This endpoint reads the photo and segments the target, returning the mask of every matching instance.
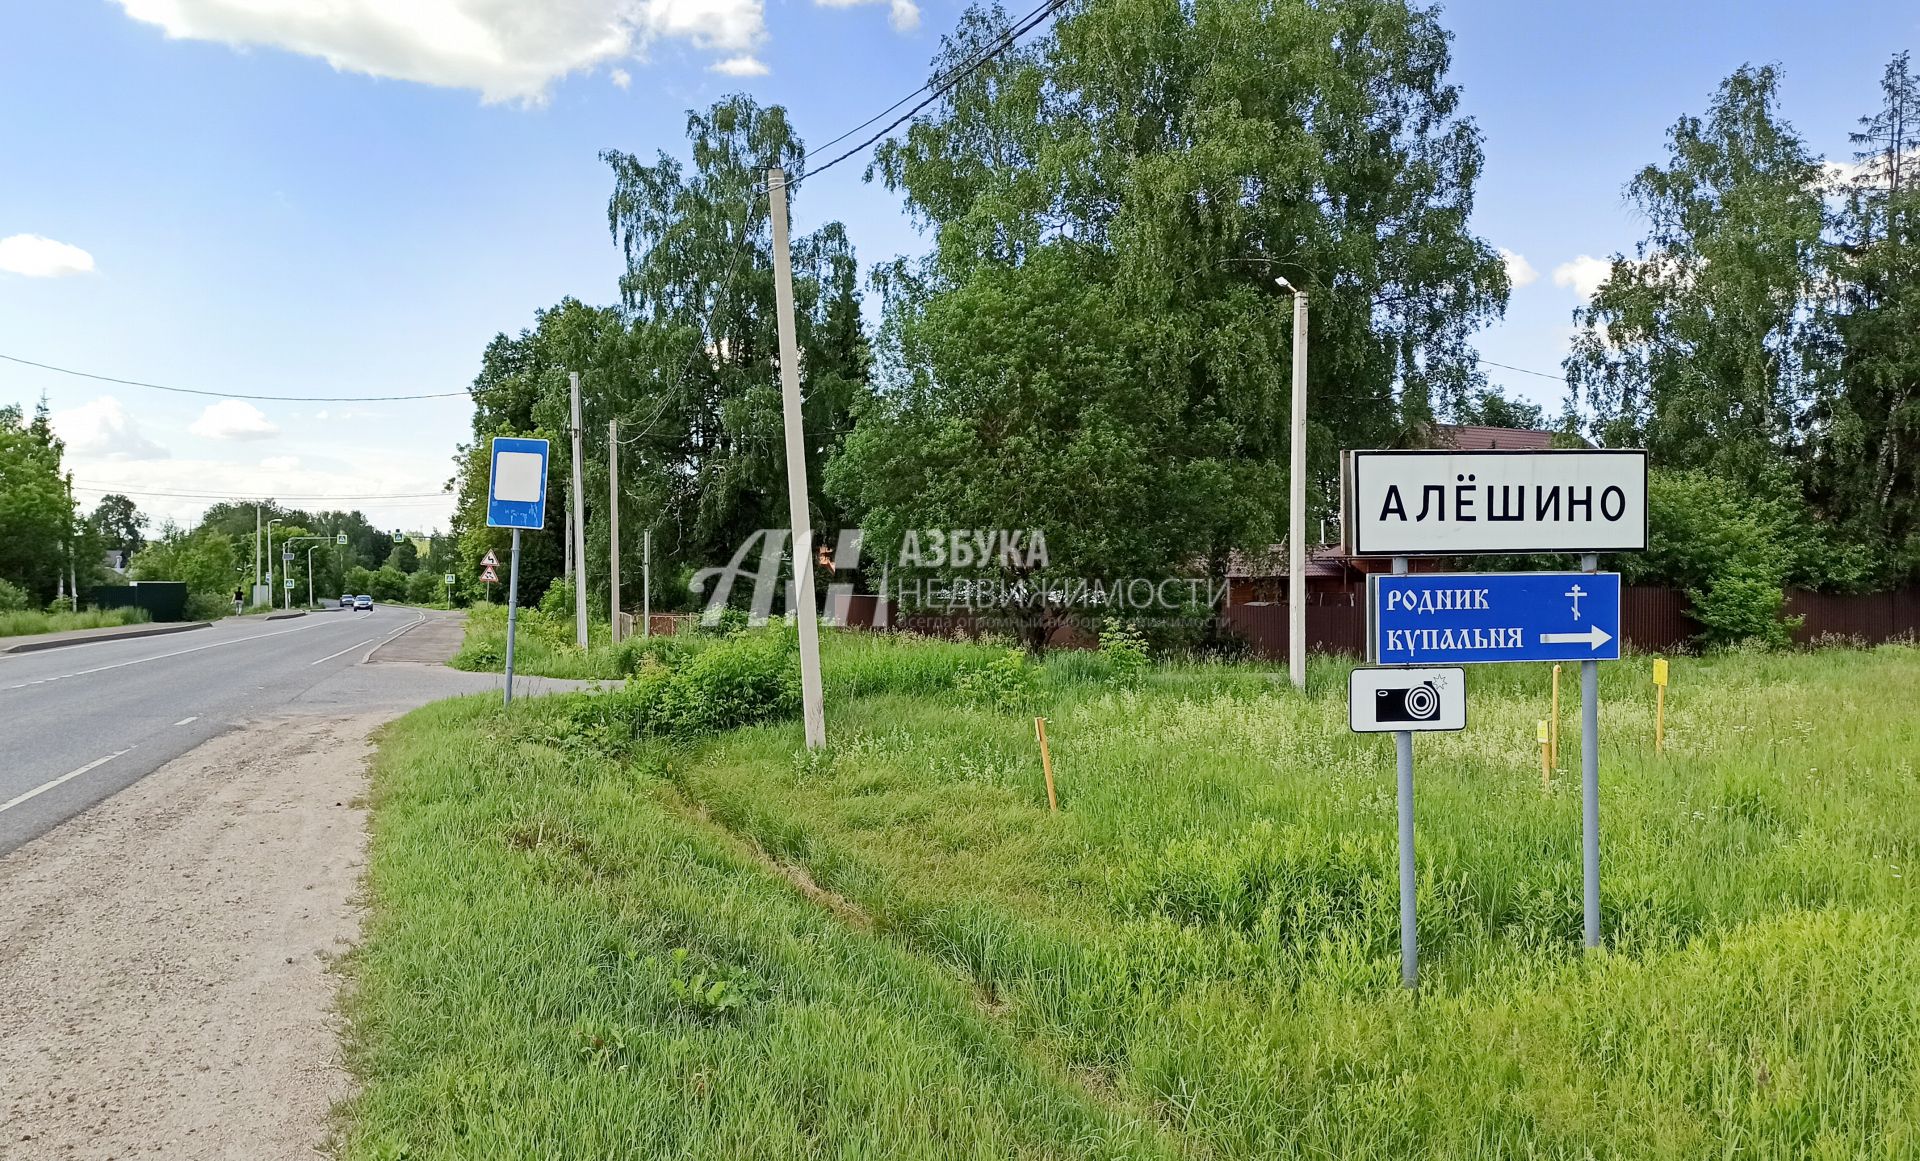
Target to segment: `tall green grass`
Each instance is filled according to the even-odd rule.
[[[48,612],[22,611],[0,612],[0,637],[18,636],[140,624],[148,622],[149,616],[145,610],[125,608],[102,610],[83,610],[76,612]]]
[[[1399,989],[1394,777],[1390,742],[1346,731],[1344,666],[1316,664],[1311,697],[1294,696],[1271,671],[1189,664],[1116,685],[1086,657],[1050,659],[1029,709],[1047,713],[1064,812],[1047,814],[1030,717],[959,697],[875,695],[831,707],[832,758],[796,765],[793,727],[746,730],[673,767],[677,784],[713,816],[868,908],[920,955],[963,969],[1031,1040],[1109,1078],[1129,1107],[1156,1110],[1199,1150],[1218,1156],[1469,1157],[1909,1156],[1920,1150],[1920,977],[1907,966],[1919,930],[1908,868],[1920,845],[1919,651],[1733,656],[1676,662],[1666,755],[1652,753],[1652,691],[1643,661],[1603,666],[1602,816],[1607,953],[1581,955],[1578,779],[1569,773],[1542,794],[1534,729],[1547,706],[1545,667],[1481,667],[1470,674],[1470,729],[1417,741],[1420,890],[1424,976],[1417,1000]],[[1577,769],[1579,740],[1569,724],[1562,760]]]
[[[1676,660],[1665,755],[1652,752],[1653,695],[1644,658],[1602,665],[1601,809],[1607,951],[1581,953],[1577,681],[1563,683],[1565,771],[1542,793],[1534,728],[1548,710],[1545,666],[1471,669],[1468,730],[1417,740],[1422,987],[1399,988],[1392,743],[1346,730],[1346,663],[1316,658],[1304,697],[1272,666],[1187,663],[1137,668],[1106,653],[1059,655],[1037,665],[992,646],[830,633],[823,642],[830,750],[807,756],[791,720],[678,744],[571,728],[578,703],[532,704],[514,726],[479,704],[436,706],[402,723],[378,765],[373,936],[358,966],[355,1061],[369,1087],[348,1121],[351,1156],[855,1157],[1886,1158],[1920,1156],[1920,917],[1911,883],[1920,841],[1920,649],[1898,648]],[[1047,716],[1063,810],[1048,813],[1031,719]],[[828,893],[806,901],[769,871],[758,851]]]
[[[1159,1159],[1178,1155],[1143,1118],[1120,1115],[982,1014],[964,979],[844,924],[766,868],[740,841],[691,816],[652,773],[663,752],[651,751],[637,769],[548,742],[564,706],[540,699],[517,705],[512,725],[490,701],[464,699],[419,710],[388,732],[376,764],[370,925],[352,964],[350,1061],[364,1087],[342,1116],[341,1157],[522,1161],[527,1158],[762,1159]]]

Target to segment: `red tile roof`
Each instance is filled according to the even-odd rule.
[[[1437,424],[1435,428],[1434,443],[1436,447],[1465,451],[1500,450],[1543,450],[1551,448],[1554,432],[1473,425]]]

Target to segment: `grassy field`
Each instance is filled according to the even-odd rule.
[[[396,728],[379,761],[373,935],[359,962],[355,1060],[370,1088],[348,1117],[350,1156],[431,1156],[940,1157],[951,1156],[1890,1158],[1920,1155],[1920,979],[1910,862],[1920,844],[1920,651],[1908,648],[1676,660],[1666,755],[1654,753],[1646,660],[1603,665],[1602,766],[1607,952],[1579,952],[1578,789],[1569,777],[1542,793],[1533,727],[1547,705],[1543,668],[1481,666],[1470,673],[1470,729],[1418,740],[1423,985],[1415,996],[1398,988],[1392,744],[1346,732],[1343,665],[1318,661],[1305,699],[1266,667],[1132,666],[1098,654],[1061,654],[1034,668],[985,648],[833,635],[826,641],[831,751],[808,759],[790,721],[694,741],[581,734],[563,702],[509,724],[477,702],[433,707]],[[1064,809],[1049,815],[1033,740],[1032,714],[1047,714]],[[691,1016],[678,979],[739,981],[723,1016]],[[1562,764],[1578,768],[1578,741],[1569,724]]]
[[[634,672],[650,647],[640,640],[613,645],[606,622],[589,623],[589,649],[583,653],[576,645],[576,628],[571,616],[556,619],[542,614],[538,608],[522,608],[517,612],[515,666],[516,674],[581,680],[622,678]],[[505,654],[507,613],[504,605],[476,604],[468,610],[463,646],[450,663],[455,668],[478,672],[502,672]]]
[[[118,608],[106,610],[84,610],[77,612],[52,612],[20,611],[0,612],[0,637],[20,636],[145,623],[149,619],[145,610]]]

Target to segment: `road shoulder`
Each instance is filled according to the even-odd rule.
[[[164,635],[209,628],[212,621],[158,623],[77,630],[0,639],[0,655],[26,653],[69,646]]]
[[[278,719],[231,732],[195,750],[0,861],[0,989],[10,1000],[0,1013],[0,1158],[287,1157],[311,1155],[327,1136],[331,1106],[351,1091],[340,1056],[332,963],[357,939],[361,915],[353,902],[367,851],[363,795],[371,732],[388,714]]]

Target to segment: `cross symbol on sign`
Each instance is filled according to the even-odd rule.
[[[1576,583],[1565,595],[1571,598],[1573,603],[1572,614],[1575,621],[1580,620],[1579,602],[1582,597],[1589,595]]]

